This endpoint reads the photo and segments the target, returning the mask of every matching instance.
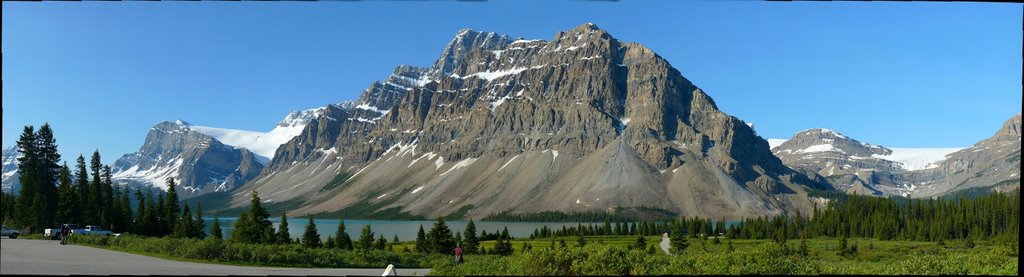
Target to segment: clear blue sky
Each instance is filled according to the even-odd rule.
[[[49,122],[54,128],[65,159],[100,149],[106,164],[140,147],[149,128],[160,121],[182,119],[199,125],[268,131],[290,111],[353,99],[372,82],[386,77],[397,64],[428,66],[461,27],[533,39],[551,39],[556,33],[591,21],[623,41],[639,42],[653,49],[714,98],[721,109],[751,123],[764,138],[786,138],[803,129],[826,126],[863,141],[894,147],[966,147],[994,133],[1004,120],[1021,111],[1022,4],[993,3],[798,3],[776,2],[593,1],[365,2],[140,2],[3,3],[3,146],[12,146],[24,125]]]

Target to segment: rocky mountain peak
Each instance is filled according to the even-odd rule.
[[[999,141],[1021,141],[1021,132],[1022,120],[1021,113],[1019,113],[1014,116],[1006,121],[1001,128],[995,135],[992,139]]]
[[[802,131],[795,134],[792,138],[772,150],[777,154],[780,153],[795,154],[818,153],[836,153],[850,156],[867,157],[874,155],[888,155],[892,153],[891,149],[858,141],[833,130],[820,128],[815,128]]]
[[[293,111],[287,115],[284,119],[277,124],[276,127],[294,128],[297,127],[301,128],[303,126],[313,119],[317,118],[324,111],[325,107],[320,107],[304,110],[299,110]]]
[[[445,48],[441,55],[431,68],[443,75],[449,74],[454,70],[462,66],[467,57],[474,51],[496,50],[507,46],[511,41],[510,36],[489,32],[483,32],[470,29],[461,29]]]

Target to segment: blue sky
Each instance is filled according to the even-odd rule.
[[[99,149],[106,164],[140,147],[149,128],[160,121],[180,119],[199,125],[262,131],[269,130],[290,111],[321,106],[355,98],[375,80],[383,79],[399,64],[428,66],[460,28],[492,31],[530,39],[550,39],[557,33],[591,21],[621,40],[641,43],[656,51],[712,97],[723,111],[755,124],[755,128],[764,138],[786,138],[801,130],[817,127],[834,129],[859,140],[891,147],[965,147],[992,135],[1006,119],[1021,111],[1022,4],[994,3],[791,3],[783,2],[587,1],[393,2],[365,1],[359,2],[231,2],[3,3],[3,146],[12,146],[24,125],[52,124],[66,160]]]

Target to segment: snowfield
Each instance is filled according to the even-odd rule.
[[[937,167],[940,162],[944,160],[948,154],[964,149],[965,148],[890,148],[893,154],[887,155],[880,155],[876,154],[871,156],[874,158],[884,159],[899,163],[904,169],[912,171],[933,168]]]

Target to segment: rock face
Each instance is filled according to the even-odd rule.
[[[467,30],[460,31],[430,68],[398,66],[386,80],[373,83],[354,104],[329,106],[296,137],[280,147],[260,175],[233,194],[232,206],[245,206],[251,190],[257,190],[269,202],[294,202],[298,214],[335,211],[359,203],[429,217],[445,216],[464,210],[464,217],[479,218],[497,212],[589,211],[638,206],[654,207],[686,215],[731,219],[808,210],[812,207],[804,188],[832,189],[786,167],[769,150],[769,145],[743,121],[719,111],[712,99],[651,50],[636,43],[621,42],[591,23],[555,35],[552,41],[512,39],[504,35]]]
[[[240,186],[257,175],[263,167],[256,155],[244,148],[238,148],[226,145],[208,135],[191,130],[191,125],[180,120],[175,122],[162,122],[151,128],[143,145],[138,152],[127,154],[118,159],[112,167],[112,177],[115,181],[138,186],[154,186],[166,190],[166,178],[174,178],[182,198],[188,198],[215,191],[228,191]]]
[[[946,160],[935,168],[921,173],[913,177],[922,179],[912,196],[921,197],[939,196],[968,189],[982,188],[997,191],[1011,191],[1020,187],[1021,127],[1021,114],[1018,114],[1005,122],[1002,127],[990,138],[983,140],[968,148],[949,154]]]
[[[999,191],[1006,191],[1019,188],[1020,148],[1020,114],[1005,122],[1003,127],[992,137],[982,141],[969,148],[896,148],[892,149],[860,142],[828,129],[813,129],[802,131],[771,150],[788,166],[815,178],[821,177],[836,188],[844,191],[863,195],[929,197],[940,196],[962,190],[974,188],[989,188]]]
[[[829,129],[810,129],[796,133],[792,138],[773,148],[772,152],[788,166],[810,176],[820,176],[839,190],[862,195],[901,195],[909,192],[910,188],[904,185],[908,182],[902,177],[906,170],[900,162],[888,159],[895,151],[891,149],[861,142]]]
[[[2,191],[18,193],[20,189],[20,180],[19,182],[20,175],[18,172],[18,163],[17,159],[20,155],[15,145],[2,150],[2,184]]]

